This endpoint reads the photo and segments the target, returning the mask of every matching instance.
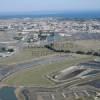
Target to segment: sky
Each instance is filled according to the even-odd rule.
[[[95,10],[99,11],[100,9],[100,0],[0,0],[0,12],[23,12],[38,11],[95,11]]]

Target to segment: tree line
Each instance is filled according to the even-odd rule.
[[[49,49],[55,51],[53,52],[58,52],[69,53],[73,53],[80,54],[87,55],[100,56],[100,52],[98,51],[92,50],[85,52],[87,51],[76,50],[78,51],[66,50],[60,49],[60,50],[53,47],[53,44],[48,45],[44,46]]]

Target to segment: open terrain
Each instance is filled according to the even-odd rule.
[[[51,74],[50,73],[64,69],[73,65],[77,65],[78,63],[85,62],[85,61],[94,59],[94,57],[92,56],[82,55],[84,56],[80,55],[72,54],[72,57],[70,56],[67,57],[66,55],[66,57],[63,61],[57,62],[52,63],[54,64],[48,64],[41,66],[41,65],[37,67],[33,68],[32,68],[29,70],[24,70],[21,72],[19,72],[14,75],[12,75],[3,81],[3,83],[5,83],[11,85],[17,85],[32,86],[34,85],[39,86],[50,86],[55,85],[53,82],[47,79],[47,75]]]
[[[77,40],[65,41],[63,40],[59,42],[56,42],[53,47],[56,49],[61,50],[71,50],[72,52],[79,51],[87,52],[90,51],[96,51],[100,52],[100,40],[96,40],[93,39],[89,40]]]
[[[89,20],[71,19],[60,20],[59,18],[49,18],[27,19],[21,19],[14,19],[4,20],[0,21],[0,77],[0,98],[6,98],[10,97],[10,99],[8,100],[12,100],[12,95],[15,99],[22,100],[100,100],[100,44],[100,20],[94,19]],[[7,91],[3,93],[3,97],[1,97],[3,91]]]
[[[14,64],[23,62],[28,61],[32,59],[41,57],[54,54],[56,53],[52,51],[45,48],[25,48],[19,52],[15,54],[10,57],[0,59],[0,64],[5,64],[3,65],[8,64]]]

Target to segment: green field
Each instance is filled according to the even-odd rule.
[[[23,62],[28,60],[32,60],[31,59],[40,57],[49,55],[54,54],[56,53],[52,51],[45,48],[26,48],[21,51],[10,57],[2,58],[0,60],[0,64],[11,64]]]
[[[76,45],[80,46],[84,49],[82,50],[96,50],[96,51],[100,50],[100,40],[78,40],[73,43],[78,44]]]
[[[80,50],[78,51],[82,50],[80,51],[85,51],[85,52],[93,50],[98,51],[100,52],[100,41],[98,40],[78,40],[74,41],[66,41],[62,42],[64,41],[60,42],[54,44],[54,48],[58,49],[59,51],[59,49],[66,50],[70,50],[74,52]]]
[[[47,78],[46,76],[51,73],[57,71],[59,71],[66,68],[80,63],[81,62],[87,61],[95,58],[93,56],[79,55],[74,54],[74,57],[68,59],[67,57],[64,61],[56,63],[55,61],[55,63],[42,66],[38,66],[29,70],[23,70],[23,72],[19,72],[10,76],[6,79],[3,81],[3,83],[11,85],[16,85],[20,86],[18,85],[31,86],[51,86],[55,85],[53,82],[48,79]]]
[[[0,60],[0,64],[11,64],[18,63],[33,59],[34,58],[36,58],[49,55],[54,54],[56,53],[52,51],[47,49],[48,48],[24,48],[24,49],[10,57],[2,58]],[[99,51],[100,53],[100,41],[98,40],[79,40],[75,41],[68,41],[57,43],[54,44],[54,48],[58,49],[69,50],[74,51],[72,52],[80,50],[83,51],[87,51],[92,50]]]

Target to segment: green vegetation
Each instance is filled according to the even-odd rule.
[[[90,97],[80,97],[74,100],[94,100],[93,96],[88,96]]]
[[[62,50],[66,50],[67,53],[75,52],[79,54],[89,54],[87,55],[91,54],[98,55],[100,54],[100,41],[98,40],[79,40],[75,41],[74,42],[72,41],[68,42],[68,41],[57,43],[54,44],[54,48],[61,50],[64,49]],[[33,58],[42,57],[40,56],[45,56],[53,54],[55,54],[55,52],[51,50],[49,50],[46,48],[24,48],[23,50],[18,53],[17,53],[10,57],[0,59],[0,64],[9,64],[18,63],[33,59]],[[10,51],[12,51],[11,49]]]
[[[57,71],[59,71],[66,68],[80,63],[81,62],[87,61],[95,58],[93,56],[79,55],[74,54],[73,56],[75,57],[70,57],[65,59],[65,60],[61,62],[57,62],[55,63],[42,66],[38,66],[29,70],[23,70],[23,72],[20,72],[13,75],[9,77],[5,80],[3,82],[7,84],[14,85],[18,85],[31,86],[35,85],[37,86],[41,86],[39,85],[44,86],[50,86],[55,85],[53,82],[48,79],[47,78],[46,76],[51,73]]]
[[[100,46],[99,48],[100,44],[100,41],[98,40],[79,40],[75,41],[74,42],[72,41],[66,41],[62,42],[64,41],[56,42],[54,44],[48,45],[46,47],[51,50],[58,52],[73,53],[80,54],[89,55],[100,56]],[[94,45],[91,45],[92,44]]]
[[[23,62],[28,60],[32,60],[31,59],[43,56],[52,55],[50,54],[54,54],[56,53],[52,51],[45,48],[26,48],[24,49],[18,53],[17,53],[14,55],[10,57],[0,59],[0,64],[10,64]]]
[[[63,50],[61,49],[66,50],[71,50],[72,52],[81,51],[85,52],[92,51],[96,51],[100,52],[100,41],[98,40],[78,40],[74,41],[66,41],[62,42],[64,41],[60,42],[54,44],[54,48],[58,49],[59,50]]]
[[[82,49],[83,47],[85,51],[85,49],[88,50],[97,50],[95,51],[100,50],[100,40],[78,40],[74,42],[76,44],[82,47]]]

